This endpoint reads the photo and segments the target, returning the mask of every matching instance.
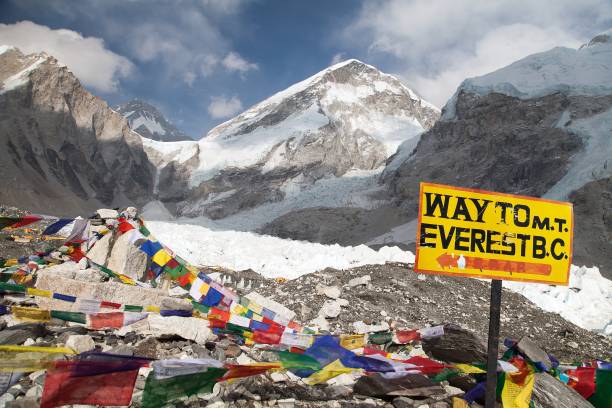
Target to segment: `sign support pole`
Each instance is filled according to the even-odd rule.
[[[497,364],[499,337],[500,323],[501,296],[502,292],[502,280],[492,279],[491,284],[490,309],[489,318],[488,347],[487,365],[486,386],[485,408],[494,408],[496,403],[497,373]]]

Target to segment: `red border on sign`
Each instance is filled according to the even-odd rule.
[[[424,182],[420,182],[419,189],[419,201],[416,243],[416,249],[415,260],[413,269],[415,273],[420,273],[460,277],[504,280],[554,285],[563,286],[567,286],[569,282],[569,276],[572,263],[573,253],[573,245],[574,223],[573,204],[569,202],[563,202],[535,197],[505,193],[494,192],[486,190],[463,187],[459,187],[441,184]],[[462,191],[501,196],[537,201],[541,201],[561,205],[565,205],[570,207],[572,220],[572,227],[570,233],[570,254],[568,260],[568,268],[566,272],[566,280],[562,283],[557,282],[553,283],[545,281],[523,278],[493,276],[478,274],[472,274],[426,270],[418,269],[418,264],[420,245],[420,235],[422,216],[422,195],[424,186],[428,186],[453,189]]]

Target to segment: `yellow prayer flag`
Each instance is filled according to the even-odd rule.
[[[18,265],[18,259],[14,258],[10,258],[5,261],[4,266],[7,267]]]
[[[50,321],[51,317],[50,310],[47,310],[35,308],[21,307],[13,306],[12,310],[14,317],[21,320],[37,322],[46,322]]]
[[[464,400],[460,398],[456,397],[453,397],[452,400],[452,404],[453,402],[452,408],[469,408],[469,407],[468,403]]]
[[[206,296],[210,288],[210,285],[204,282],[201,286],[200,285],[199,292],[204,296]]]
[[[160,313],[160,307],[156,306],[146,306],[145,309],[146,312],[149,312]]]
[[[458,369],[462,372],[466,374],[475,374],[486,373],[486,371],[478,367],[472,365],[466,364],[454,364],[454,367]]]
[[[11,352],[15,353],[32,352],[48,353],[69,354],[76,354],[75,351],[70,348],[64,347],[57,347],[35,346],[7,345],[0,345],[0,352]]]
[[[35,288],[27,288],[27,294],[32,296],[45,297],[49,298],[52,296],[52,292],[47,290],[43,290]]]
[[[351,350],[361,348],[365,346],[365,334],[359,334],[355,335],[340,335],[340,345],[346,349]]]
[[[172,257],[165,249],[161,249],[153,255],[152,260],[152,261],[161,266],[167,265],[168,261],[172,259]]]
[[[310,376],[304,379],[304,382],[309,385],[314,385],[326,382],[326,381],[342,374],[349,373],[353,372],[356,369],[345,367],[339,359],[338,359],[327,365],[320,370],[314,373]]]
[[[518,384],[513,381],[513,375],[509,373],[506,373],[506,379],[502,390],[501,397],[504,408],[529,408],[536,375],[532,372],[525,378],[523,385]]]
[[[250,302],[248,306],[248,308],[257,314],[262,315],[263,309],[263,307],[262,306],[252,302]]]

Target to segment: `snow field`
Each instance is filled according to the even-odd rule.
[[[214,231],[201,226],[154,221],[146,222],[153,235],[191,263],[198,265],[216,265],[238,270],[251,269],[265,277],[293,279],[328,267],[343,269],[370,264],[383,264],[387,262],[414,263],[414,255],[409,251],[403,251],[397,247],[384,247],[376,251],[364,245],[353,247],[346,247],[289,240],[247,232],[229,231]],[[572,265],[569,286],[554,286],[542,284],[522,283],[505,281],[503,286],[522,295],[546,311],[557,313],[569,321],[583,328],[608,335],[612,335],[612,281],[604,279],[597,268],[578,267]]]

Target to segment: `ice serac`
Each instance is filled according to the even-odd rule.
[[[159,171],[159,197],[161,201],[176,203],[177,213],[187,216],[204,216],[215,219],[223,218],[268,203],[285,200],[288,189],[308,189],[319,180],[343,176],[352,171],[365,171],[381,168],[401,143],[411,139],[415,146],[419,134],[431,127],[439,115],[439,110],[425,101],[395,78],[357,60],[349,60],[328,68],[274,95],[234,118],[216,127],[199,141],[193,157],[182,160],[191,168],[187,171],[170,157]],[[182,196],[174,189],[166,190],[178,173],[188,176],[189,193]]]
[[[114,108],[127,119],[131,129],[147,139],[170,142],[178,141],[193,140],[187,135],[166,119],[159,109],[150,104],[138,99],[135,99]]]
[[[126,120],[108,107],[106,103],[86,90],[68,68],[59,64],[54,58],[43,53],[25,55],[15,48],[0,47],[0,177],[0,202],[47,213],[66,214],[81,214],[99,207],[140,204],[149,200],[152,193],[154,169],[144,152],[140,136],[130,130]]]
[[[578,49],[558,48],[529,56],[490,74],[465,80],[444,108],[439,122],[422,136],[415,150],[392,162],[383,175],[383,180],[406,214],[414,218],[417,212],[419,181],[427,181],[532,196],[539,196],[573,202],[575,215],[574,263],[599,266],[604,276],[612,277],[612,230],[610,185],[612,181],[612,138],[612,39],[609,31],[598,36]]]

